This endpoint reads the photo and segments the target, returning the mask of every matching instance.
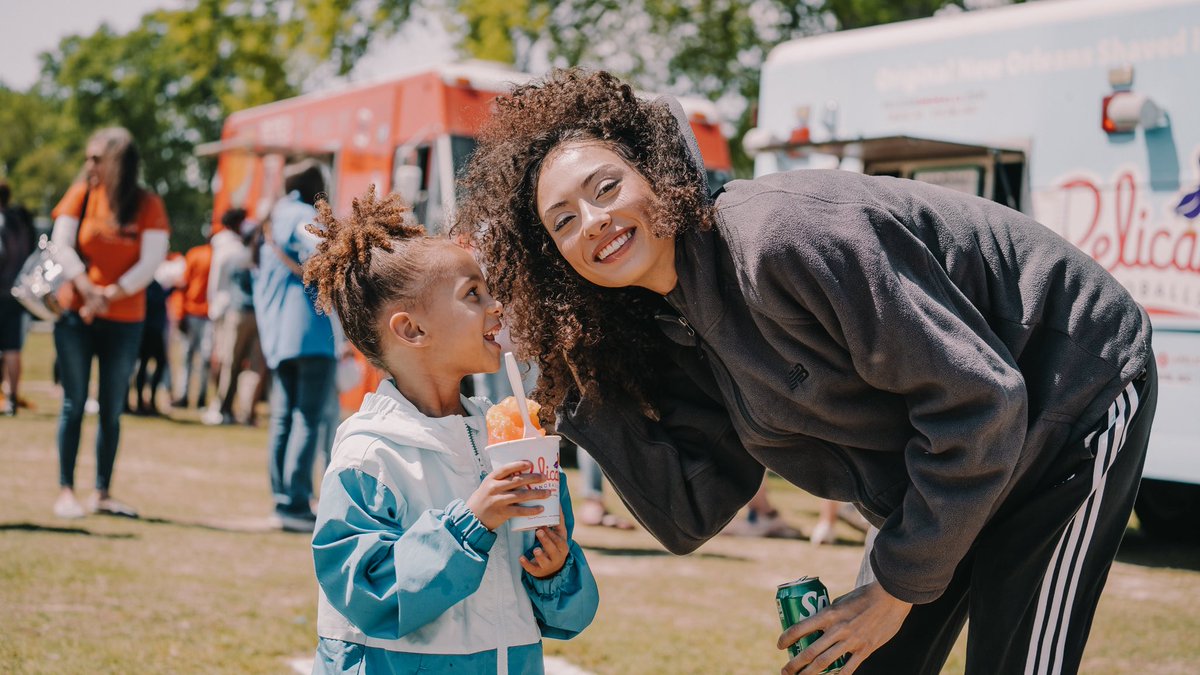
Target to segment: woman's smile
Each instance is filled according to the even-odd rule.
[[[601,263],[609,263],[614,262],[622,258],[624,254],[632,245],[632,241],[636,232],[636,228],[628,228],[615,231],[615,235],[609,238],[607,242],[598,247],[597,252],[594,257],[595,261]]]

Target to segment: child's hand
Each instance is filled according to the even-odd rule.
[[[532,464],[527,461],[518,461],[501,466],[486,477],[481,485],[466,501],[466,505],[488,530],[494,530],[511,518],[518,516],[535,515],[544,511],[542,506],[521,506],[517,503],[548,498],[551,493],[547,490],[530,489],[529,486],[545,482],[546,476],[536,473],[521,473],[532,470]]]
[[[559,524],[553,528],[538,527],[535,533],[541,547],[534,548],[532,561],[523,556],[518,559],[523,569],[531,575],[538,578],[547,578],[557,573],[564,566],[569,550],[566,529],[560,518]]]

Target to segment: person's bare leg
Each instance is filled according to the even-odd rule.
[[[810,538],[811,543],[815,545],[830,544],[834,542],[836,538],[834,528],[836,524],[840,502],[824,499],[820,503],[818,519]]]
[[[770,502],[767,491],[767,480],[764,478],[758,490],[748,503],[749,509],[755,513],[765,515],[777,512]]]

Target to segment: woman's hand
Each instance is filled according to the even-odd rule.
[[[106,302],[111,303],[124,299],[130,296],[120,285],[115,283],[104,286],[101,292]]]
[[[778,649],[785,649],[805,635],[818,631],[825,633],[785,665],[781,672],[785,675],[799,674],[810,675],[820,673],[842,655],[849,654],[846,664],[841,671],[841,675],[851,675],[869,655],[894,636],[911,610],[912,604],[895,598],[886,592],[878,582],[871,582],[840,598],[824,609],[784,631],[777,643]]]
[[[71,280],[83,304],[78,312],[85,323],[91,324],[96,316],[103,313],[107,310],[109,302],[105,295],[105,289],[94,285],[84,273]]]
[[[519,516],[535,515],[544,511],[542,506],[519,506],[518,503],[547,498],[551,493],[547,490],[530,489],[529,486],[545,482],[545,476],[538,473],[522,473],[533,469],[533,465],[527,461],[518,461],[501,466],[486,477],[481,485],[466,501],[466,505],[488,530],[494,530],[511,518]]]
[[[564,566],[569,550],[567,532],[560,515],[560,523],[552,528],[538,527],[535,534],[541,546],[533,549],[533,560],[529,560],[524,556],[519,557],[519,561],[524,570],[536,578],[547,578],[554,575]]]

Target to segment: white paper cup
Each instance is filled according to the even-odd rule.
[[[512,531],[519,531],[558,526],[561,514],[560,495],[559,436],[551,435],[543,437],[522,439],[490,445],[484,448],[491,460],[493,470],[503,465],[518,461],[529,461],[533,466],[533,472],[543,474],[548,479],[544,482],[530,486],[531,489],[547,490],[550,494],[548,498],[520,503],[521,506],[542,506],[544,511],[535,515],[514,517],[508,521]]]

